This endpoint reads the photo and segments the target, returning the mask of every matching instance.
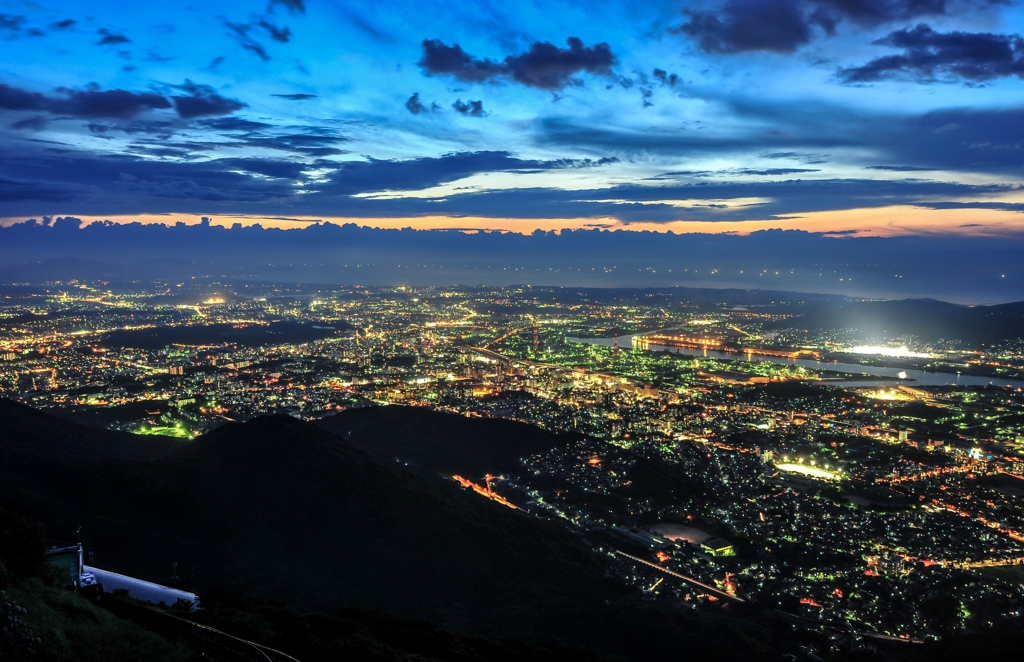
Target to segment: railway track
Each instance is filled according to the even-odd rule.
[[[134,622],[169,639],[182,642],[213,662],[299,662],[297,659],[282,652],[173,615],[154,608],[135,604],[119,598],[105,595],[101,604],[115,615]]]

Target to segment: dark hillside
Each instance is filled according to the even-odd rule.
[[[860,302],[832,310],[827,310],[776,323],[777,327],[787,327],[811,330],[842,329],[855,329],[866,336],[887,337],[914,335],[929,341],[958,339],[970,345],[988,344],[1024,336],[1024,302],[987,306],[968,307],[929,299],[909,299],[905,300]]]
[[[129,460],[149,460],[161,457],[181,446],[183,442],[168,437],[150,436],[138,436],[75,423],[56,415],[46,413],[7,399],[0,399],[0,455],[12,454],[25,455],[52,455],[59,457],[124,459]]]
[[[0,504],[19,504],[48,526],[52,538],[67,538],[81,524],[88,549],[96,551],[96,565],[166,583],[170,564],[177,561],[184,577],[195,571],[197,588],[220,585],[259,597],[279,599],[295,610],[333,612],[342,608],[368,608],[431,621],[457,631],[484,634],[567,637],[602,650],[635,657],[666,652],[676,647],[729,659],[746,656],[751,647],[731,633],[735,623],[669,613],[635,602],[630,591],[604,575],[605,565],[561,526],[546,523],[461,490],[453,483],[404,470],[395,464],[379,461],[320,427],[278,415],[226,426],[154,462],[94,461],[24,458],[0,466]]]
[[[355,446],[385,460],[399,459],[431,472],[479,477],[489,472],[494,474],[515,468],[519,458],[567,444],[574,440],[571,435],[557,435],[533,426],[509,420],[472,418],[414,407],[387,406],[350,409],[317,422],[322,428],[338,434]]]
[[[790,408],[797,405],[809,407],[826,405],[848,400],[852,402],[860,401],[860,397],[854,393],[832,386],[812,384],[794,380],[788,380],[780,382],[770,382],[766,384],[757,386],[745,391],[738,396],[738,400],[744,402],[765,404],[774,407],[781,407]]]

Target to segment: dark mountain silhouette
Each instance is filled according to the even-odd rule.
[[[108,347],[119,348],[129,347],[154,350],[173,344],[195,345],[204,344],[233,343],[240,346],[255,347],[271,344],[299,344],[337,335],[349,327],[345,322],[333,320],[328,323],[315,324],[286,321],[278,321],[267,324],[235,324],[223,323],[183,326],[171,326],[133,330],[116,330],[106,336],[101,344]]]
[[[318,425],[343,437],[353,445],[384,460],[398,459],[434,473],[480,477],[487,473],[495,474],[517,468],[519,458],[571,443],[577,437],[567,434],[555,434],[527,424],[501,419],[472,418],[414,407],[387,406],[350,409],[317,421]]]
[[[854,329],[866,336],[887,337],[914,335],[926,340],[960,340],[972,346],[995,343],[1002,340],[1024,337],[1024,302],[987,306],[968,307],[929,299],[909,299],[905,300],[865,302],[857,303],[832,310],[821,311],[793,319],[778,322],[773,326],[814,330],[839,329]]]
[[[0,457],[7,455],[27,455],[35,457],[51,456],[57,459],[96,459],[151,460],[165,455],[181,446],[181,441],[167,437],[134,435],[71,422],[59,416],[46,413],[7,399],[0,399]]]
[[[806,406],[822,405],[842,400],[856,401],[860,398],[854,393],[839,388],[808,383],[792,380],[778,382],[770,382],[766,384],[756,386],[739,394],[738,399],[744,402],[761,402],[777,407],[792,408],[799,405]]]
[[[171,617],[162,618],[125,598],[105,597],[98,604],[63,588],[63,575],[48,561],[43,528],[0,507],[0,659],[9,662],[40,660],[51,662],[185,662],[216,659],[223,638],[190,637],[187,644],[175,637],[165,639],[169,619],[176,630],[183,625],[177,618],[185,618],[296,656],[305,662],[335,662],[343,659],[388,661],[429,660],[516,662],[522,660],[597,662],[607,659],[592,649],[560,642],[533,642],[503,637],[497,638],[461,635],[443,630],[426,621],[399,618],[377,611],[346,609],[333,614],[299,614],[282,603],[216,588],[202,592],[202,610],[187,610],[181,605],[170,606]]]
[[[280,415],[223,427],[162,457],[148,462],[89,458],[62,454],[63,441],[37,445],[38,454],[13,453],[0,456],[0,503],[44,523],[51,538],[68,539],[81,524],[86,548],[96,552],[96,565],[167,583],[170,563],[177,563],[183,577],[195,572],[196,588],[219,585],[258,597],[277,599],[297,610],[331,612],[344,608],[378,609],[403,617],[424,618],[456,631],[490,635],[567,638],[632,659],[679,650],[731,659],[751,658],[756,648],[770,653],[769,635],[744,622],[701,614],[686,615],[655,608],[605,573],[606,563],[563,527],[528,516],[462,490],[452,482],[406,470],[396,463],[378,460],[325,429]],[[24,447],[17,431],[1,434],[3,454],[9,446]],[[86,434],[67,422],[64,435]]]

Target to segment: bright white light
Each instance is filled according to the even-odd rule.
[[[826,480],[836,480],[841,476],[837,473],[798,463],[779,463],[775,466],[782,471],[802,474],[811,477]]]
[[[912,352],[906,346],[896,347],[874,346],[856,346],[846,350],[848,353],[871,355],[876,355],[905,358],[930,358],[934,355],[927,353]]]

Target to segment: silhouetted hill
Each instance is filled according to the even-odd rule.
[[[93,602],[59,586],[64,581],[46,558],[43,528],[0,507],[0,654],[4,662],[40,660],[47,662],[190,662],[210,659],[211,649],[197,650],[195,639],[187,648],[183,642],[164,640],[151,627],[166,635],[166,620],[141,619],[134,602],[125,598],[102,599],[100,604],[111,610],[98,608]],[[418,660],[481,660],[506,661],[531,660],[595,662],[606,659],[592,649],[555,642],[536,643],[508,638],[475,637],[447,632],[426,621],[399,618],[377,611],[346,609],[330,615],[297,613],[278,601],[255,598],[216,587],[201,594],[202,610],[185,611],[180,605],[171,606],[170,613],[288,653],[306,662],[333,662],[351,659],[384,662]],[[21,616],[14,613],[24,607]]]
[[[52,538],[69,538],[80,524],[88,550],[96,551],[96,565],[161,582],[168,581],[170,563],[177,563],[182,577],[195,572],[197,588],[219,585],[259,597],[279,599],[295,610],[332,612],[342,608],[380,609],[400,616],[426,619],[465,633],[571,638],[604,651],[639,658],[680,649],[727,659],[748,658],[762,636],[738,621],[663,611],[641,602],[633,591],[604,575],[605,564],[567,530],[468,493],[451,482],[402,469],[396,462],[381,462],[321,427],[276,415],[223,427],[151,463],[19,455],[0,465],[0,501],[45,523]]]
[[[745,391],[738,396],[739,400],[745,402],[758,402],[775,406],[787,406],[791,407],[799,403],[806,405],[824,404],[843,399],[860,399],[857,395],[839,388],[812,384],[794,380],[789,380],[759,385]]]
[[[914,401],[894,407],[890,407],[888,411],[890,415],[898,417],[907,417],[930,421],[949,416],[949,412],[941,407],[931,406],[923,402],[918,401]]]
[[[222,323],[182,326],[171,326],[130,330],[115,330],[103,339],[102,344],[108,347],[129,347],[154,350],[173,344],[184,344],[188,345],[230,343],[242,346],[255,347],[271,344],[305,343],[337,335],[349,326],[343,321],[332,320],[328,325],[284,321],[272,322],[268,324],[236,324]]]
[[[75,423],[58,416],[36,410],[28,406],[6,399],[0,399],[0,456],[10,454],[41,456],[52,456],[60,458],[101,458],[135,460],[149,460],[161,457],[182,445],[181,441],[167,437],[149,436],[143,437]]]
[[[902,335],[915,335],[927,340],[958,339],[971,345],[986,344],[1024,336],[1024,301],[992,306],[969,307],[927,299],[909,299],[896,301],[861,302],[833,310],[823,311],[777,323],[777,327],[789,327],[813,330],[820,330],[840,328],[857,330],[866,336],[891,337]]]
[[[386,406],[350,409],[318,421],[318,425],[341,436],[355,446],[385,460],[399,459],[430,472],[480,477],[489,472],[494,474],[516,468],[519,458],[568,444],[575,438],[571,435],[550,433],[537,427],[509,420],[472,418],[415,407]]]

